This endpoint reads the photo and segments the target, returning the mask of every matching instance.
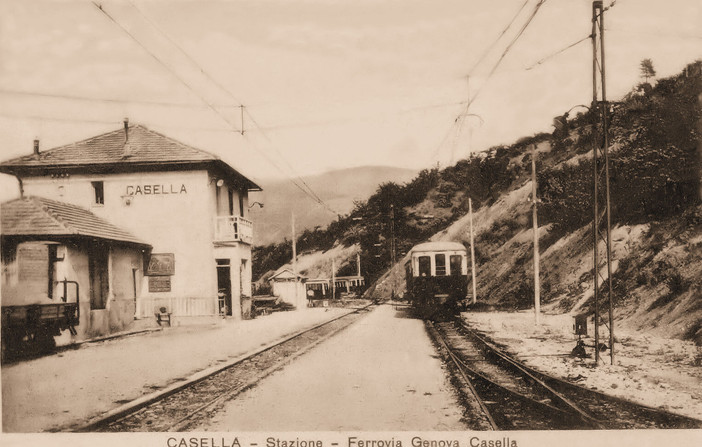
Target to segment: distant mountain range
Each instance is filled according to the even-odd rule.
[[[250,193],[250,203],[257,201],[263,203],[265,207],[252,206],[251,215],[254,222],[255,245],[266,245],[273,242],[279,242],[286,238],[291,240],[291,213],[295,211],[296,229],[298,234],[305,229],[311,229],[317,226],[324,227],[338,217],[306,195],[288,180],[272,179],[267,180],[263,179],[257,183],[263,187],[263,192]],[[409,169],[383,166],[365,166],[331,171],[316,175],[303,176],[302,180],[333,210],[342,215],[352,211],[354,200],[365,200],[377,190],[379,184],[387,182],[405,183],[416,177],[417,171]]]

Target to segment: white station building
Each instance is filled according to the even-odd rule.
[[[100,256],[103,272],[95,273],[109,278],[103,288],[108,308],[111,300],[125,299],[131,302],[117,306],[135,318],[154,318],[154,313],[163,306],[176,318],[230,315],[235,318],[245,317],[250,308],[252,223],[249,219],[248,191],[261,191],[259,186],[213,154],[189,146],[139,125],[131,125],[125,120],[124,128],[71,144],[40,152],[37,140],[32,154],[0,163],[0,173],[14,175],[19,181],[20,194],[24,197],[37,197],[80,207],[103,221],[132,235],[143,244],[143,262],[131,262],[132,275],[113,275],[115,250],[108,246]],[[96,287],[91,282],[84,299],[90,302]],[[124,289],[133,290],[133,296],[125,297],[112,291]],[[90,312],[99,312],[103,309],[90,307]],[[127,280],[130,284],[115,284]]]

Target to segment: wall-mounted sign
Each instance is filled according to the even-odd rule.
[[[187,187],[183,184],[145,184],[141,185],[126,185],[126,196],[147,195],[160,195],[183,194],[187,194]]]
[[[166,276],[175,274],[175,262],[173,253],[152,253],[149,259],[145,275],[148,276]]]
[[[148,278],[149,286],[148,285],[149,292],[171,292],[171,276],[153,276]]]

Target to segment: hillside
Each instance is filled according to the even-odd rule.
[[[264,188],[262,192],[251,193],[250,203],[257,201],[266,205],[262,209],[256,206],[251,208],[254,223],[255,245],[265,245],[291,238],[291,212],[294,211],[296,216],[296,230],[312,229],[318,226],[324,227],[338,217],[312,200],[288,180],[264,179],[258,183]],[[364,200],[374,193],[377,185],[384,182],[407,182],[417,174],[415,170],[382,166],[365,166],[325,172],[321,174],[300,177],[332,209],[342,215],[351,212],[355,202]]]
[[[334,246],[350,246],[360,240],[363,272],[371,286],[366,294],[381,298],[404,292],[403,254],[413,245],[424,240],[455,240],[468,244],[467,198],[472,197],[476,235],[477,292],[479,304],[509,311],[533,307],[533,258],[531,208],[531,148],[536,145],[539,206],[542,308],[547,313],[592,313],[593,280],[592,239],[592,117],[586,111],[571,118],[566,114],[555,119],[555,132],[527,137],[511,145],[494,148],[441,171],[423,171],[412,181],[403,185],[385,182],[367,202],[357,203],[352,213],[306,241],[308,251],[327,250]],[[613,291],[617,326],[702,342],[702,207],[700,197],[700,126],[702,115],[698,97],[702,94],[702,62],[697,61],[677,76],[659,80],[654,87],[643,83],[619,101],[611,103],[610,122],[613,243]],[[388,270],[391,227],[396,239],[398,262]],[[607,287],[600,282],[600,293]]]

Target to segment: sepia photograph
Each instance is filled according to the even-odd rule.
[[[0,0],[0,58],[1,444],[5,446],[302,447],[488,447],[701,445],[702,437],[702,2],[685,0]]]

